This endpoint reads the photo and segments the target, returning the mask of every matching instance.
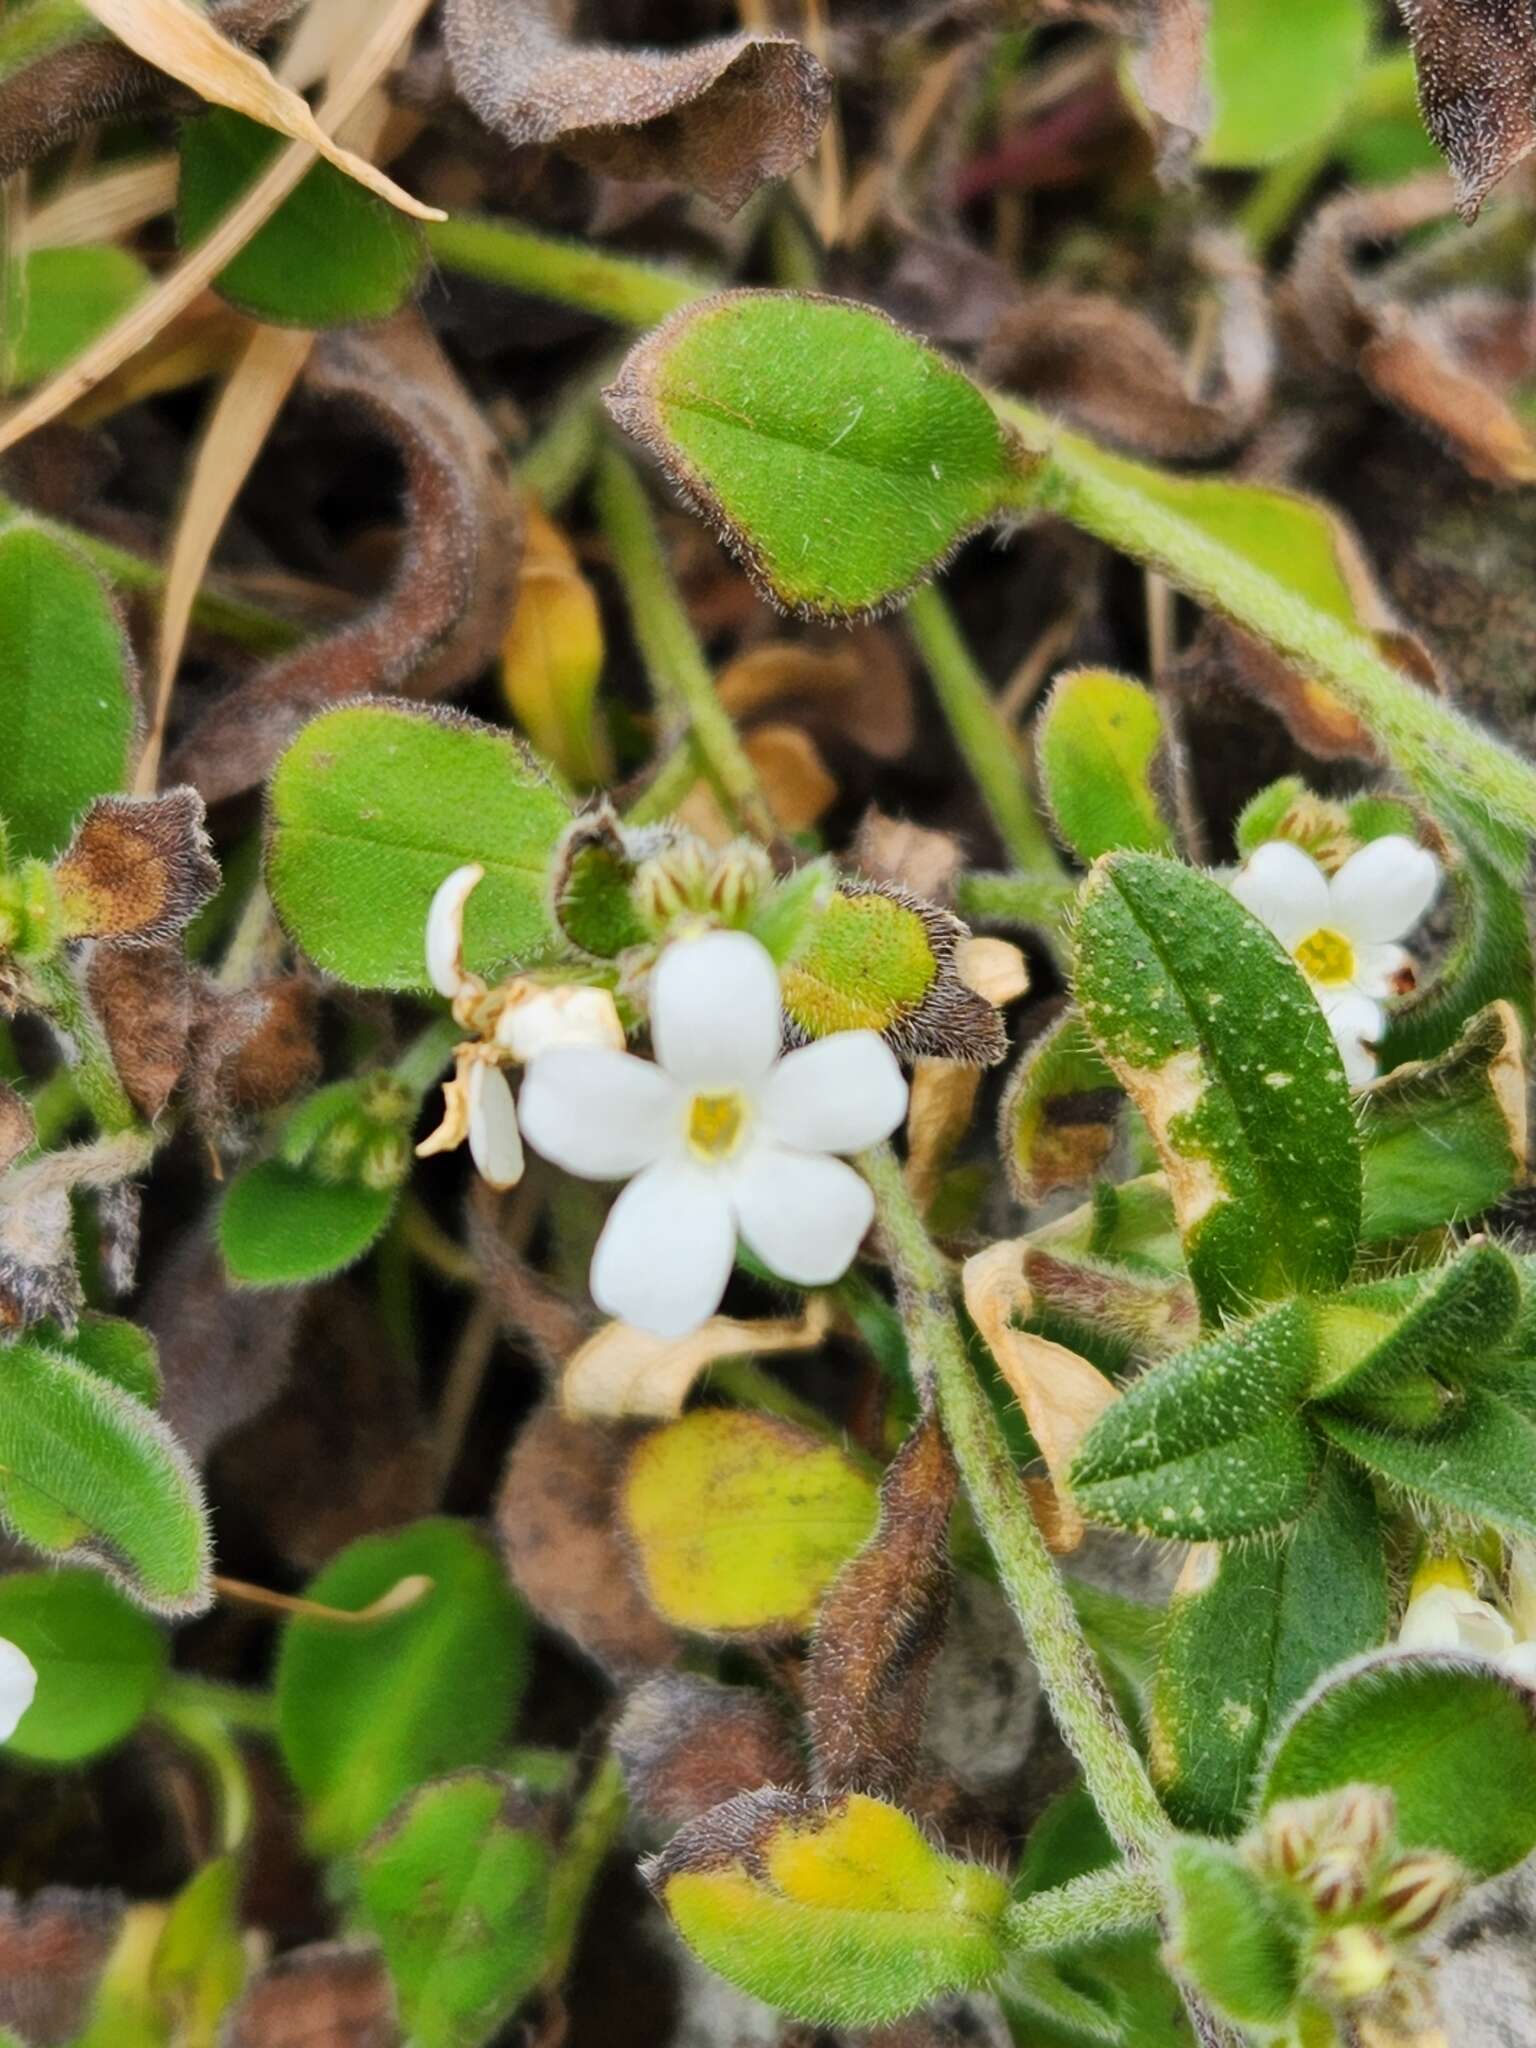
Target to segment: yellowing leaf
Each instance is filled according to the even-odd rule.
[[[143,60],[181,82],[210,103],[229,107],[314,148],[336,167],[402,211],[425,220],[443,220],[445,214],[413,198],[373,164],[336,144],[318,123],[306,102],[276,79],[259,59],[230,42],[187,0],[85,0],[95,17]]]
[[[794,1634],[811,1625],[826,1587],[875,1530],[878,1508],[876,1482],[845,1453],[809,1432],[759,1413],[701,1409],[651,1434],[635,1449],[620,1490],[620,1512],[636,1550],[644,1585],[657,1612],[676,1625],[711,1633]]]
[[[561,1403],[567,1414],[609,1419],[641,1416],[659,1418],[676,1417],[693,1382],[711,1365],[726,1359],[816,1349],[831,1326],[830,1308],[825,1295],[811,1296],[803,1318],[745,1321],[718,1315],[682,1339],[661,1339],[620,1322],[609,1323],[575,1351],[563,1366]]]
[[[532,497],[525,502],[525,535],[516,602],[501,647],[501,672],[504,695],[514,716],[537,750],[580,786],[602,783],[611,771],[606,746],[594,718],[594,698],[601,677],[605,649],[600,613],[593,593],[566,538]]]

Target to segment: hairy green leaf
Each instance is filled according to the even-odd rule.
[[[1270,0],[1211,0],[1209,63],[1214,119],[1200,152],[1201,161],[1214,168],[1241,169],[1270,164],[1325,138],[1346,110],[1370,48],[1372,24],[1365,0],[1289,0],[1280,35]]]
[[[218,1238],[231,1279],[242,1285],[255,1287],[298,1286],[341,1270],[360,1259],[384,1231],[393,1212],[399,1189],[323,1180],[308,1168],[274,1158],[243,1170],[230,1183],[219,1210]]]
[[[1109,671],[1084,669],[1065,673],[1055,683],[1037,725],[1036,748],[1043,788],[1062,838],[1086,862],[1119,849],[1168,854],[1177,850],[1153,785],[1166,741],[1160,712],[1152,694],[1133,680]]]
[[[7,1753],[50,1764],[75,1764],[114,1746],[132,1732],[150,1707],[167,1663],[167,1641],[162,1631],[97,1573],[74,1568],[50,1572],[13,1572],[0,1578],[0,1637],[22,1649],[37,1670],[37,1695],[6,1747]]]
[[[1175,1963],[1223,2013],[1240,2024],[1271,2029],[1285,2022],[1300,1990],[1302,1961],[1294,1934],[1276,1911],[1265,1889],[1236,1852],[1218,1843],[1186,1838],[1174,1842],[1167,1864],[1172,1910],[1172,1947]]]
[[[1320,1426],[1331,1440],[1370,1471],[1410,1493],[1462,1515],[1468,1515],[1515,1534],[1536,1537],[1536,1424],[1508,1401],[1484,1390],[1468,1394],[1438,1429],[1411,1434],[1324,1409],[1315,1411]]]
[[[5,295],[0,317],[4,356],[0,361],[1,380],[21,387],[43,380],[68,364],[138,298],[151,281],[143,264],[128,251],[109,243],[30,250],[5,271]]]

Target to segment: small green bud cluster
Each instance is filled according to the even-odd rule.
[[[307,1167],[318,1179],[331,1185],[358,1184],[380,1193],[403,1184],[411,1164],[410,1128],[416,1106],[414,1097],[395,1075],[386,1071],[319,1091],[294,1114],[284,1138],[283,1155],[290,1165]]]
[[[58,950],[63,934],[58,890],[50,867],[40,860],[28,857],[0,877],[0,953],[23,961],[48,959]]]
[[[741,926],[773,878],[771,862],[762,847],[740,839],[717,851],[694,834],[683,834],[638,864],[632,883],[633,901],[642,920],[657,937],[665,936],[681,918],[704,917],[731,927]]]

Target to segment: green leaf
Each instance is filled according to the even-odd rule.
[[[1113,1146],[1123,1104],[1120,1088],[1075,1011],[1066,1009],[1024,1049],[1009,1080],[999,1113],[998,1146],[1013,1189],[1020,1202],[1035,1203],[1058,1191],[1086,1187],[1106,1164]]]
[[[1398,1838],[1406,1850],[1439,1850],[1454,1856],[1478,1878],[1490,1877],[1520,1862],[1536,1847],[1536,1718],[1531,1690],[1486,1661],[1440,1655],[1389,1653],[1333,1674],[1301,1703],[1282,1730],[1266,1767],[1260,1809],[1360,1782],[1385,1786],[1397,1799]]]
[[[214,2048],[222,2020],[245,1984],[247,1961],[238,1918],[243,1875],[240,1860],[232,1854],[216,1858],[196,1872],[171,1904],[150,1963],[149,1983],[157,2002],[170,2018],[177,2048]]]
[[[873,1534],[879,1510],[876,1481],[843,1451],[798,1426],[758,1412],[703,1408],[653,1432],[636,1445],[620,1488],[620,1509],[649,1599],[662,1616],[677,1626],[719,1634],[781,1635],[798,1633],[811,1624],[823,1595],[841,1568]]]
[[[30,1343],[17,1343],[2,1355],[6,1399],[0,1405],[0,1519],[27,1543],[62,1560],[90,1562],[114,1578],[135,1601],[155,1612],[178,1615],[200,1612],[209,1602],[209,1534],[199,1483],[183,1450],[163,1423],[137,1400],[87,1369]]]
[[[1193,1280],[1207,1317],[1214,1320],[1280,1294],[1335,1285],[1348,1277],[1359,1227],[1362,1174],[1348,1090],[1328,1023],[1294,965],[1269,933],[1210,877],[1153,855],[1122,853],[1100,860],[1084,885],[1078,914],[1076,988],[1083,1015],[1105,1058],[1147,1121],[1167,1171]]]
[[[351,1544],[305,1589],[309,1599],[351,1611],[369,1606],[412,1575],[431,1579],[431,1590],[399,1613],[360,1625],[297,1620],[285,1630],[277,1671],[278,1739],[285,1762],[306,1806],[306,1837],[317,1855],[340,1854],[357,1848],[406,1793],[437,1775],[488,1761],[507,1731],[526,1679],[528,1622],[488,1550],[463,1523],[437,1518]]]
[[[436,888],[458,865],[478,861],[487,872],[469,900],[465,923],[465,964],[488,978],[539,955],[554,937],[545,897],[550,863],[570,816],[565,803],[512,734],[452,714],[364,702],[324,714],[308,724],[281,758],[272,778],[268,881],[276,908],[289,934],[327,971],[358,986],[422,992],[429,988],[423,954],[426,915]]]
[[[1363,1178],[1362,1238],[1375,1244],[1466,1221],[1490,1208],[1526,1174],[1527,1118],[1523,1036],[1513,1005],[1497,1002],[1473,1017],[1453,1046],[1432,1058],[1399,1066],[1363,1092],[1359,1099]]]
[[[4,340],[4,380],[18,387],[40,382],[72,361],[135,301],[150,283],[149,273],[135,256],[113,244],[33,249],[5,270],[6,298],[0,309],[0,335]]]
[[[358,1855],[360,1905],[383,1945],[405,2029],[420,2048],[475,2048],[492,2037],[536,1983],[543,1965],[550,1856],[526,1796],[511,1779],[484,1772],[464,1772],[424,1786],[410,1796]]]
[[[1273,2028],[1286,2021],[1300,1989],[1302,1965],[1296,1939],[1273,1905],[1266,1890],[1236,1852],[1217,1843],[1186,1838],[1173,1843],[1167,1865],[1172,1907],[1172,1945],[1175,1964],[1224,2014],[1241,2025]]]
[[[1215,169],[1243,169],[1270,164],[1327,137],[1347,109],[1369,51],[1372,25],[1364,0],[1289,0],[1280,34],[1270,0],[1211,0],[1208,60],[1214,119],[1200,152],[1201,162]]]
[[[1317,1306],[1320,1367],[1313,1394],[1350,1408],[1364,1401],[1366,1415],[1390,1421],[1390,1402],[1399,1389],[1430,1381],[1455,1383],[1475,1376],[1498,1354],[1522,1307],[1520,1272],[1499,1246],[1483,1240],[1469,1246],[1449,1264],[1422,1278],[1407,1302],[1400,1305],[1401,1288],[1394,1282],[1351,1290]]]
[[[54,1765],[78,1763],[116,1745],[132,1733],[150,1707],[167,1663],[167,1642],[162,1632],[96,1572],[67,1568],[52,1572],[13,1572],[0,1578],[0,1636],[23,1650],[37,1670],[37,1696],[5,1748],[7,1754]]]
[[[296,1286],[339,1272],[362,1257],[384,1231],[394,1210],[399,1190],[325,1181],[308,1168],[274,1158],[241,1171],[229,1185],[218,1215],[219,1242],[230,1277],[238,1284],[255,1287]]]
[[[329,163],[317,162],[296,188],[213,281],[220,294],[252,317],[274,324],[321,328],[378,320],[396,311],[415,290],[426,255],[419,227]],[[178,233],[184,248],[200,243],[284,147],[284,138],[272,129],[225,108],[215,108],[182,125]]]
[[[777,601],[802,615],[843,617],[884,607],[917,584],[1017,492],[1029,463],[977,388],[952,364],[879,313],[832,299],[773,291],[731,292],[685,308],[632,349],[606,399],[616,420],[658,456],[668,473]]]
[[[860,1795],[826,1802],[770,1788],[740,1795],[685,1826],[644,1872],[686,1942],[704,1962],[737,1987],[799,2019],[832,2026],[880,2026],[948,1992],[979,1987],[997,1975],[1006,1959],[1000,1930],[1009,1887],[993,1870],[939,1854],[913,1820],[896,1808]]]
[[[158,1405],[163,1388],[156,1341],[146,1329],[124,1318],[87,1310],[81,1316],[73,1334],[65,1334],[51,1321],[35,1325],[30,1336],[41,1348],[67,1359],[111,1383],[149,1407]]]
[[[1475,1015],[1500,999],[1511,1003],[1528,1034],[1536,1024],[1536,978],[1523,882],[1529,843],[1524,836],[1507,835],[1507,843],[1483,845],[1472,833],[1462,829],[1459,862],[1451,871],[1456,900],[1456,940],[1440,973],[1420,994],[1391,1012],[1381,1054],[1384,1073],[1407,1061],[1430,1060],[1456,1046]]]
[[[1315,1355],[1310,1313],[1294,1301],[1247,1324],[1235,1326],[1145,1373],[1087,1432],[1071,1469],[1073,1500],[1087,1517],[1151,1536],[1223,1541],[1244,1534],[1278,1528],[1296,1519],[1307,1505],[1319,1459],[1315,1444],[1299,1413]]]
[[[124,787],[135,725],[131,657],[114,606],[95,572],[70,548],[32,524],[17,522],[0,531],[0,726],[6,737],[0,752],[0,809],[11,858],[56,856],[68,842],[77,819],[92,798]]]
[[[1371,1471],[1411,1494],[1518,1535],[1536,1538],[1536,1425],[1505,1400],[1485,1390],[1468,1394],[1439,1429],[1417,1435],[1386,1428],[1324,1409],[1316,1410],[1316,1420],[1329,1439]]]
[[[1182,1581],[1170,1604],[1166,1637],[1154,1691],[1152,1757],[1157,1783],[1169,1811],[1181,1826],[1223,1836],[1241,1829],[1260,1758],[1277,1719],[1331,1666],[1380,1644],[1388,1625],[1387,1585],[1378,1514],[1370,1489],[1340,1458],[1325,1463],[1313,1499],[1282,1543],[1243,1542],[1206,1554],[1208,1575],[1197,1587]]]
[[[1037,726],[1036,747],[1043,787],[1062,838],[1085,863],[1120,849],[1169,854],[1177,850],[1153,788],[1165,737],[1157,701],[1140,684],[1110,671],[1083,669],[1062,674],[1052,689]]]

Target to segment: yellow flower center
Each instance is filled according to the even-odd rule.
[[[746,1121],[746,1109],[742,1096],[734,1093],[694,1096],[690,1107],[688,1125],[688,1141],[694,1152],[706,1160],[717,1161],[728,1157],[740,1141]]]
[[[1354,981],[1356,968],[1355,953],[1350,941],[1342,934],[1329,928],[1318,928],[1293,948],[1294,957],[1305,975],[1314,982],[1325,985],[1343,985]]]

